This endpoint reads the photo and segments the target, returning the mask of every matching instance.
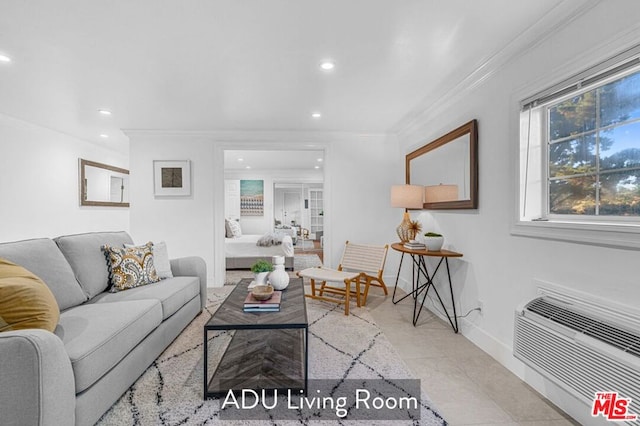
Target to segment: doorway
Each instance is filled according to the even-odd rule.
[[[243,234],[262,235],[277,231],[276,227],[289,227],[282,232],[295,236],[294,255],[294,268],[299,269],[305,266],[298,262],[314,257],[322,263],[325,251],[321,241],[324,237],[323,232],[311,233],[310,198],[310,190],[323,189],[325,180],[324,171],[324,151],[322,147],[308,150],[292,149],[277,149],[265,150],[264,145],[260,146],[256,145],[255,149],[238,149],[222,148],[220,154],[223,159],[224,183],[220,189],[224,189],[223,206],[215,210],[227,218],[232,216],[229,204],[238,199],[227,192],[231,183],[239,187],[244,180],[263,181],[263,211],[261,215],[253,215],[247,216],[240,213],[238,218]],[[226,253],[224,237],[215,236],[214,247],[220,247],[218,252]],[[226,256],[220,256],[218,261],[224,263]],[[302,236],[303,228],[307,233]],[[303,241],[296,242],[301,236]]]

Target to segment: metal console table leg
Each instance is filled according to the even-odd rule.
[[[455,333],[459,333],[459,327],[457,319],[457,314],[454,295],[452,285],[451,274],[448,257],[462,257],[462,254],[446,250],[442,250],[437,252],[424,250],[416,250],[405,248],[402,243],[395,243],[391,245],[393,249],[402,253],[401,259],[398,269],[392,301],[395,305],[411,295],[414,299],[414,306],[412,322],[414,326],[416,325],[422,310],[429,291],[432,288],[451,326]],[[398,285],[399,277],[405,253],[407,253],[411,256],[413,265],[412,274],[412,291],[397,300],[395,298],[395,293]],[[439,292],[433,281],[443,262],[446,268],[452,306],[453,316],[449,313]],[[426,259],[428,257],[439,257],[440,259],[432,274],[429,274]],[[420,295],[422,295],[422,299],[420,302]],[[423,283],[421,275],[425,281]]]

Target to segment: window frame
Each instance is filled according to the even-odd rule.
[[[545,89],[527,97],[514,94],[512,100],[515,106],[513,123],[519,131],[513,130],[518,142],[513,156],[515,193],[515,212],[510,234],[515,235],[621,248],[640,248],[640,217],[632,217],[600,215],[567,215],[550,213],[549,192],[549,106],[554,105],[564,100],[640,71],[640,45],[633,45],[620,53],[590,67],[576,66],[570,67],[584,69],[580,73],[571,75],[560,82],[549,86]],[[542,138],[532,148],[531,143],[523,134],[523,114],[535,110],[544,112],[536,118],[540,124],[539,134]],[[534,170],[539,181],[535,193],[527,193],[531,184],[527,179],[531,170],[527,170],[530,159],[526,160],[527,164],[523,165],[523,151],[528,155],[538,149],[539,170]],[[539,203],[540,214],[527,216],[526,202]],[[575,85],[582,86],[581,82],[595,78],[609,72],[608,76],[575,89]],[[620,72],[615,69],[633,61],[636,62]],[[523,170],[526,175],[523,183]],[[530,114],[528,120],[533,120]]]

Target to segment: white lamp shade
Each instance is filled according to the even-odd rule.
[[[397,207],[411,209],[423,208],[424,194],[424,187],[419,185],[395,185],[391,187],[391,203],[392,207]]]
[[[452,184],[438,184],[440,185],[425,186],[425,202],[430,203],[439,202],[454,201],[458,201],[458,185]]]

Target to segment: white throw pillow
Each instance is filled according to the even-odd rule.
[[[165,242],[161,241],[162,242],[154,243],[153,248],[154,262],[158,276],[161,278],[172,278],[173,276],[171,268],[170,263],[167,246]]]
[[[242,231],[239,222],[238,222],[234,220],[230,220],[229,222],[228,220],[229,227],[231,231],[233,238],[237,238],[242,236]]]
[[[160,279],[171,278],[173,277],[172,271],[171,269],[167,246],[165,242],[163,241],[157,243],[153,243],[152,252],[153,256],[154,266],[156,270],[157,275]],[[129,248],[136,247],[136,244],[124,244],[124,248]]]

